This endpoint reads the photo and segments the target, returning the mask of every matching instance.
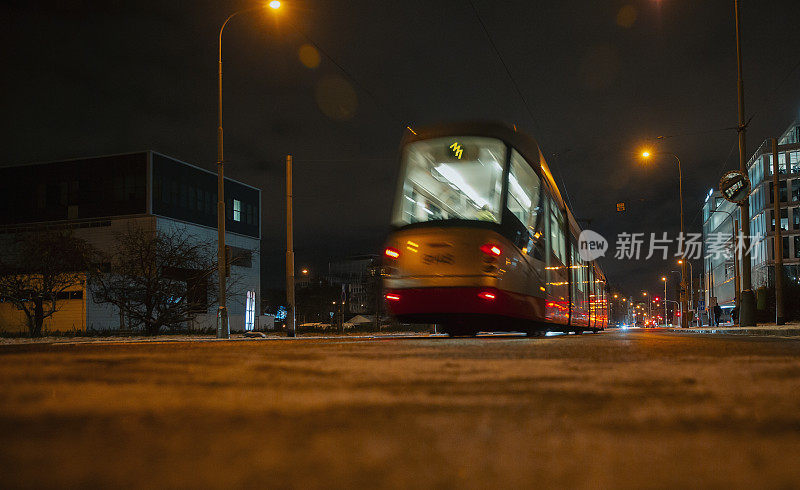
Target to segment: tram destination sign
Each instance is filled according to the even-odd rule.
[[[724,198],[729,201],[738,204],[743,204],[750,194],[751,184],[747,176],[742,171],[729,171],[722,176],[719,185],[720,190]]]

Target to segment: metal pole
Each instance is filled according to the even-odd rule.
[[[681,267],[681,289],[680,293],[681,321],[681,328],[688,328],[688,319],[686,314],[688,309],[686,294],[686,266],[687,258],[685,252],[685,241],[681,244],[683,245],[681,252],[682,256]],[[676,159],[678,163],[679,175],[679,189],[681,229],[681,235],[685,240],[684,225],[683,197],[682,194],[682,167],[680,159],[677,155],[673,155]]]
[[[750,243],[749,230],[750,215],[748,199],[740,205],[741,249],[745,251],[745,256],[742,262],[741,294],[740,299],[741,305],[739,313],[740,325],[746,327],[755,326],[755,298],[752,290],[751,261],[749,254]],[[736,39],[737,65],[738,120],[738,126],[740,166],[740,171],[747,175],[746,144],[745,135],[746,129],[744,104],[740,34],[739,1],[734,0]]]
[[[225,26],[234,15],[230,15],[221,26],[219,33],[218,56],[218,116],[217,139],[217,158],[218,190],[217,217],[218,239],[218,273],[219,279],[217,329],[217,338],[225,339],[229,338],[230,334],[226,304],[226,265],[225,242],[225,213],[224,190],[223,128],[222,61],[222,34]]]
[[[733,255],[734,267],[735,295],[735,305],[738,309],[740,318],[741,318],[741,310],[740,306],[741,302],[740,295],[741,278],[740,267],[738,256],[738,254],[735,249],[736,237],[736,233],[738,229],[738,221],[731,216],[730,215],[732,230],[732,239],[734,243],[734,251]]]
[[[286,161],[286,187],[287,225],[286,238],[287,242],[286,263],[287,310],[287,335],[293,338],[296,334],[295,322],[296,318],[294,264],[293,239],[293,213],[292,160],[292,156],[287,154]]]
[[[689,263],[688,261],[689,269],[690,282],[689,287],[689,307],[688,311],[693,312],[693,316],[696,312],[694,300],[693,277],[693,267],[690,261]]]
[[[668,281],[664,280],[664,321],[665,327],[667,324],[667,282]]]
[[[773,210],[775,218],[774,247],[774,267],[775,289],[776,311],[776,325],[785,325],[783,302],[783,267],[780,205],[778,151],[778,144],[777,139],[772,138],[773,176]],[[788,180],[787,182],[787,193],[788,191]]]

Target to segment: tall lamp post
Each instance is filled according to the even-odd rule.
[[[678,156],[673,153],[667,152],[657,152],[653,153],[649,151],[643,151],[641,155],[646,159],[653,155],[666,155],[675,158],[678,166],[679,176],[679,190],[680,212],[680,229],[681,235],[685,240],[684,225],[683,196],[682,193],[682,165]],[[685,280],[686,274],[686,260],[681,260],[681,292],[680,297],[682,313],[687,310],[687,300],[686,295],[687,285]],[[688,325],[686,321],[686,316],[683,314],[681,316],[681,327],[686,328]],[[685,250],[681,250],[681,254],[685,259]],[[684,242],[681,243],[683,248]]]
[[[751,282],[751,258],[747,256],[750,246],[750,239],[748,233],[750,219],[749,202],[746,198],[740,205],[740,218],[742,250],[746,251],[741,263],[741,286],[739,316],[739,322],[742,327],[755,326],[755,299]],[[739,0],[734,0],[736,40],[737,68],[738,123],[737,128],[738,134],[740,171],[747,176],[746,142],[745,137],[746,128],[744,102],[740,34],[739,9]]]
[[[218,185],[217,220],[218,236],[218,268],[219,284],[218,301],[219,305],[217,319],[217,338],[230,338],[230,332],[226,302],[226,272],[225,223],[224,176],[223,139],[223,102],[222,79],[222,37],[225,27],[232,18],[242,13],[263,8],[259,6],[239,10],[228,16],[219,29],[218,58],[218,116],[217,139],[217,163]],[[266,6],[273,9],[278,9],[281,5],[279,0],[272,0]]]

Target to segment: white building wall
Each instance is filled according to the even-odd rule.
[[[226,245],[252,251],[252,257],[251,268],[232,265],[230,281],[234,281],[232,294],[227,297],[227,304],[231,331],[245,331],[246,297],[246,291],[255,291],[255,317],[259,315],[260,293],[260,239],[232,233],[226,233]],[[209,242],[216,251],[217,242],[217,229],[159,216],[157,220],[158,228],[165,231],[182,230],[198,238],[198,240]],[[216,329],[216,318],[217,304],[209,305],[209,311],[204,315],[198,315],[190,327],[196,329]]]

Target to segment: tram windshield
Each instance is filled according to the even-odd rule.
[[[401,184],[395,203],[393,223],[398,226],[414,223],[439,220],[458,219],[500,222],[503,168],[505,163],[506,146],[502,141],[483,137],[447,137],[413,142],[406,146],[403,153]]]

